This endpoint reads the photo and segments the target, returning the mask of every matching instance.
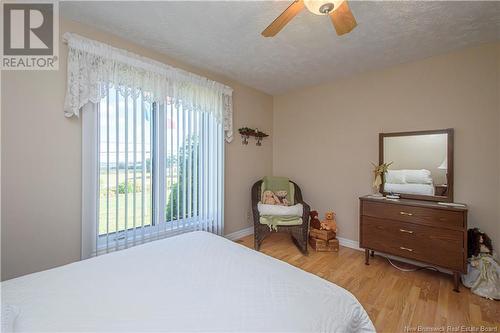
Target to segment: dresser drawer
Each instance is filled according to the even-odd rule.
[[[436,228],[427,226],[391,220],[385,220],[362,215],[361,224],[361,247],[367,248],[390,254],[417,260],[451,269],[464,271],[464,238],[463,231]]]
[[[363,202],[361,214],[367,216],[384,219],[388,219],[397,221],[408,222],[431,226],[461,229],[465,226],[464,216],[462,212],[458,211],[446,210],[412,206],[408,205],[366,201]]]

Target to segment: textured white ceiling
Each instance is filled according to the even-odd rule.
[[[259,33],[288,6],[291,1],[157,2],[61,2],[61,13],[64,17],[91,25],[165,54],[189,64],[215,72],[268,93],[277,94],[303,87],[330,81],[364,71],[393,65],[427,57],[465,46],[500,40],[500,2],[460,2],[380,1],[374,2],[350,1],[350,6],[358,22],[358,27],[348,34],[341,37],[337,36],[328,17],[317,16],[305,10],[296,17],[275,38],[264,38]]]

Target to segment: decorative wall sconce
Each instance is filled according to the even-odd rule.
[[[247,145],[249,137],[255,135],[255,130],[247,127],[243,127],[238,130],[241,136],[242,140],[242,144]]]
[[[261,146],[262,145],[261,141],[262,143],[263,138],[270,136],[269,135],[263,132],[256,130],[256,132],[255,136],[257,141],[256,144],[257,146]]]
[[[257,146],[261,146],[263,138],[268,137],[269,135],[257,129],[252,129],[247,127],[243,127],[238,130],[241,136],[243,145],[247,145],[248,143],[248,139],[251,137],[255,137],[257,142],[256,143]]]

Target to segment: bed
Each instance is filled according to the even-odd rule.
[[[433,196],[435,193],[435,189],[431,172],[426,169],[397,169],[395,170],[387,170],[384,176],[385,180],[384,187],[384,192],[395,193],[399,193],[419,195],[426,195]]]
[[[15,332],[52,331],[83,331],[92,332],[137,331],[272,332],[374,332],[374,327],[366,312],[353,295],[339,286],[273,258],[207,232],[191,232],[41,272],[2,282],[2,309],[14,309],[18,314],[13,324]]]
[[[395,193],[413,194],[418,195],[427,195],[434,196],[435,192],[435,188],[433,184],[416,184],[408,183],[404,184],[384,183],[384,192]]]

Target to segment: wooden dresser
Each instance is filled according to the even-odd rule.
[[[369,265],[369,251],[376,251],[418,261],[439,267],[445,268],[453,272],[454,280],[454,290],[458,292],[460,272],[466,273],[467,246],[467,208],[460,208],[444,206],[430,201],[403,199],[396,200],[376,199],[366,196],[360,198],[360,247],[365,249],[365,263]]]

